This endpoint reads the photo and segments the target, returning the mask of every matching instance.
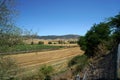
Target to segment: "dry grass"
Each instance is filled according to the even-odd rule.
[[[51,65],[52,65],[55,70],[54,72],[56,72],[54,73],[58,72],[62,70],[65,70],[67,68],[67,64],[69,60],[73,57],[77,55],[82,55],[84,52],[79,49],[81,48],[77,47],[73,47],[75,48],[69,48],[58,50],[49,51],[41,52],[35,52],[31,53],[21,54],[7,55],[10,57],[15,59],[18,64],[21,68],[26,69],[19,75],[22,75],[30,73],[32,70],[32,72],[36,72],[40,66],[44,64]]]
[[[26,42],[24,43],[31,44],[32,40],[35,44],[38,44],[39,41],[43,41],[45,43],[43,44],[48,44],[48,42],[49,40],[37,39],[28,39],[23,41]]]
[[[27,66],[34,65],[38,63],[44,63],[49,61],[50,62],[51,61],[60,59],[75,55],[82,54],[83,54],[83,51],[80,50],[79,47],[74,47],[76,48],[70,48],[59,50],[50,51],[42,52],[37,52],[22,54],[10,55],[10,57],[15,58],[20,66]]]

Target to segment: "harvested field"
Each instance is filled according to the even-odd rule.
[[[10,55],[10,57],[14,58],[16,60],[20,67],[30,69],[28,70],[33,70],[34,68],[38,68],[39,66],[43,64],[47,64],[55,66],[57,68],[61,66],[63,67],[67,66],[67,64],[68,60],[72,58],[72,57],[77,55],[81,55],[83,54],[83,50],[82,52],[79,47],[75,47],[73,48],[69,48],[65,49],[57,50],[42,52],[37,52],[22,54]]]

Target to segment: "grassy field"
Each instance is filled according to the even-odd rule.
[[[24,45],[18,45],[10,47],[6,47],[5,49],[1,49],[0,53],[17,53],[28,52],[41,51],[51,50],[55,50],[58,49],[63,48],[63,46],[59,46],[47,45],[41,45],[33,44],[35,45],[26,44]],[[4,48],[3,46],[2,48]]]

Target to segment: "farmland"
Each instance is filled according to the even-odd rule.
[[[24,53],[31,52],[35,52],[38,51],[36,52],[43,51],[54,50],[67,47],[74,47],[78,46],[77,43],[77,39],[73,40],[75,39],[70,40],[72,39],[68,40],[63,39],[65,40],[61,39],[50,40],[38,39],[25,39],[27,40],[23,40],[23,43],[18,45],[10,46],[0,47],[0,53],[4,53],[2,54],[7,53],[9,54],[10,53],[14,54],[12,53]],[[71,42],[76,42],[74,43],[69,43]],[[40,43],[41,42],[43,43]]]
[[[33,71],[38,68],[42,65],[44,64],[51,65],[55,68],[56,71],[64,69],[67,67],[67,62],[73,57],[77,55],[82,55],[84,52],[79,49],[81,48],[77,47],[73,47],[75,48],[69,48],[57,50],[50,51],[40,52],[32,52],[28,54],[27,53],[25,54],[19,54],[9,55],[9,57],[14,58],[17,62],[20,67],[30,71]]]
[[[8,54],[12,53],[10,54],[17,53],[21,53],[32,52],[41,51],[54,50],[59,49],[64,47],[60,46],[56,46],[52,45],[54,46],[50,45],[39,45],[35,44],[33,45],[27,44],[23,44],[25,45],[17,45],[10,47],[6,47],[4,50],[4,47],[1,47],[0,51],[1,49],[0,53],[10,53]]]

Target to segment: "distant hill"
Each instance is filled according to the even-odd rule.
[[[68,35],[63,35],[59,36],[55,35],[41,36],[37,36],[37,38],[42,39],[77,39],[81,36],[79,35],[70,34]]]

